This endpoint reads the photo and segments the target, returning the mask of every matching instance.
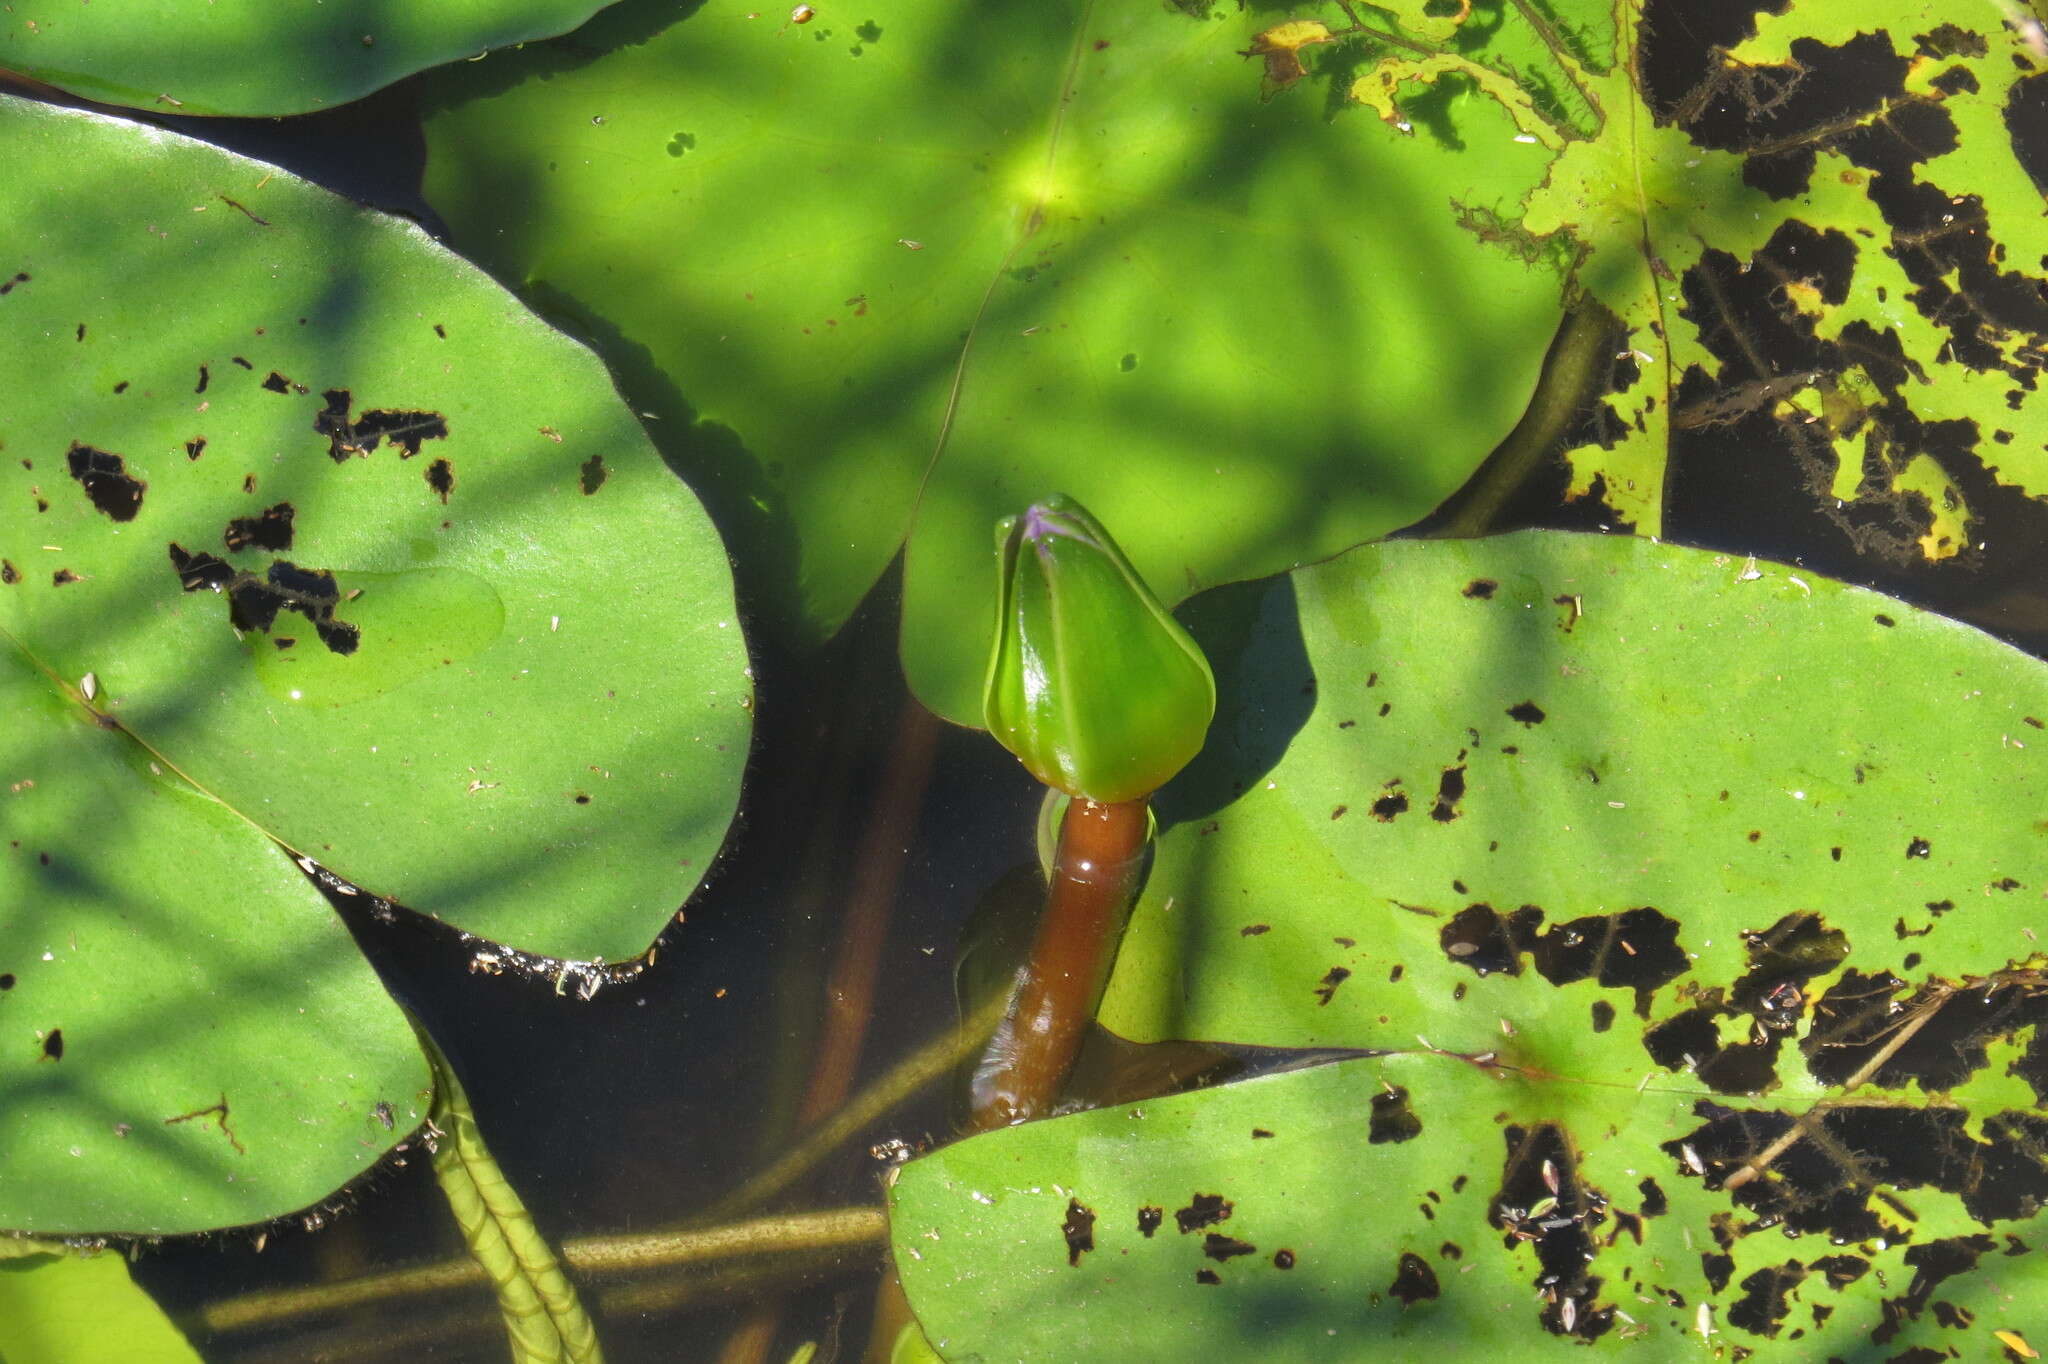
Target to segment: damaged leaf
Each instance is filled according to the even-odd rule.
[[[0,203],[0,233],[16,283],[0,300],[0,564],[0,711],[0,1148],[0,1227],[51,1233],[172,1232],[262,1220],[320,1200],[409,1134],[430,1089],[417,1044],[352,942],[288,853],[477,936],[547,958],[624,960],[642,952],[703,874],[731,819],[749,734],[750,685],[723,552],[701,508],[657,458],[596,361],[409,225],[362,211],[268,166],[106,117],[0,99],[0,159],[41,190]],[[350,447],[337,459],[326,391],[345,391]],[[231,191],[268,221],[190,209]],[[586,496],[579,470],[601,453],[608,478]]]
[[[2048,525],[2048,425],[2034,400],[2048,344],[2048,236],[2041,227],[2040,186],[2048,181],[2048,66],[2019,24],[2000,23],[1998,7],[1804,0],[1765,12],[1692,0],[1502,6],[1491,26],[1464,25],[1451,44],[1429,29],[1428,5],[1368,8],[1360,22],[1330,29],[1322,69],[1403,133],[1474,148],[1469,111],[1411,122],[1447,81],[1506,112],[1522,140],[1553,153],[1543,180],[1512,205],[1462,201],[1457,215],[1481,242],[1562,269],[1575,307],[1603,309],[1619,321],[1620,345],[1593,362],[1601,378],[1591,411],[1565,437],[1570,496],[1594,499],[1612,519],[1651,537],[1726,525],[1713,509],[1736,497],[1810,529],[1817,560],[1945,599],[1999,555],[2026,554]]]
[[[906,1165],[895,1195],[898,1264],[928,1332],[947,1354],[1057,1359],[1060,1323],[1147,1332],[1145,1352],[1195,1351],[1257,1327],[1260,1357],[1328,1357],[1331,1329],[1392,1359],[1428,1359],[1452,1341],[1558,1352],[1595,1338],[1663,1358],[1708,1342],[1808,1359],[1995,1342],[2045,1275],[2036,1249],[2048,1236],[2048,1053],[2034,1041],[2048,1017],[2048,970],[2032,923],[2048,868],[2037,816],[2048,777],[2043,664],[1960,624],[1782,565],[1618,537],[1528,533],[1481,541],[1382,543],[1285,576],[1204,593],[1182,615],[1216,667],[1220,706],[1209,749],[1155,802],[1163,824],[1154,869],[1126,936],[1100,1017],[1122,1036],[1386,1053],[978,1137]],[[1141,1236],[1122,1206],[1180,1207],[1196,1190],[1234,1207],[1221,1231],[1262,1251],[1218,1266]],[[1097,1254],[1068,1267],[1056,1231],[1067,1197],[1096,1210]],[[1191,1285],[1198,1266],[1240,1295],[1216,1306]],[[1380,818],[1346,817],[1395,792],[1412,797]],[[1270,1244],[1294,1253],[1285,1276],[1262,1256]]]

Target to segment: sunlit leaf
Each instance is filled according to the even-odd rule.
[[[1500,255],[1472,259],[1450,201],[1502,209],[1528,188],[1545,159],[1485,100],[1467,101],[1479,158],[1383,135],[1368,113],[1294,92],[1262,102],[1248,50],[1266,22],[1223,6],[1200,17],[1171,7],[1059,4],[966,9],[924,0],[890,0],[793,23],[786,11],[709,3],[679,20],[646,2],[616,9],[573,38],[439,73],[428,84],[429,196],[465,249],[547,310],[595,336],[669,455],[713,505],[774,626],[816,639],[840,623],[908,537],[903,655],[918,696],[950,718],[974,724],[993,611],[987,539],[996,518],[1053,491],[1069,491],[1113,527],[1144,578],[1174,600],[1205,584],[1274,571],[1406,524],[1432,509],[1515,420],[1557,319],[1556,276]]]
[[[17,1254],[38,1242],[0,1242],[0,1358],[11,1364],[96,1364],[109,1359],[147,1361],[151,1364],[199,1364],[199,1356],[146,1293],[131,1280],[126,1261],[117,1251],[81,1255],[55,1244],[44,1253]]]
[[[1016,1357],[1058,1359],[1059,1324],[1080,1318],[1164,1356],[1255,1329],[1274,1332],[1271,1357],[1359,1357],[1419,1359],[1453,1339],[1563,1348],[1565,1335],[1629,1343],[1664,1358],[1704,1328],[1719,1342],[1850,1357],[1872,1339],[1896,1351],[2027,1324],[2016,1306],[2040,1275],[2035,1217],[2048,1198],[2048,1124],[2036,1111],[2048,1074],[2033,1040],[2048,1003],[2031,913],[2048,878],[2037,810],[2048,775],[2042,664],[1963,626],[1785,566],[1620,538],[1527,534],[1491,540],[1370,546],[1283,578],[1207,593],[1184,612],[1216,667],[1222,703],[1208,752],[1160,801],[1169,825],[1119,958],[1102,1019],[1125,1036],[1396,1053],[973,1138],[907,1167],[896,1193],[897,1258],[927,1330],[953,1358],[989,1350],[992,1328],[1023,1333]],[[1238,1204],[1223,1233],[1258,1247],[1220,1261],[1170,1220],[1199,1191]],[[1409,1254],[1428,1264],[1442,1296],[1403,1305],[1391,1288]],[[1094,1212],[1095,1252],[1068,1266],[1068,1199]],[[1165,1228],[1146,1239],[1135,1220],[1144,1205],[1167,1209]]]
[[[423,1114],[429,1081],[409,1031],[321,897],[273,841],[370,890],[532,954],[582,960],[639,954],[695,886],[730,821],[748,740],[749,685],[724,555],[702,510],[661,464],[593,358],[410,226],[358,210],[274,169],[115,119],[0,102],[0,156],[26,188],[0,208],[0,673],[9,724],[0,733],[0,1126],[0,1226],[42,1231],[170,1231],[260,1220],[319,1200],[402,1138]]]
[[[1593,412],[1566,440],[1573,496],[1597,496],[1618,519],[1649,535],[1661,534],[1677,499],[1795,497],[1841,547],[1828,550],[1905,583],[1939,563],[1981,569],[1985,553],[2012,554],[2044,515],[2020,500],[2048,494],[2048,429],[2031,402],[2048,333],[2040,195],[2048,160],[2039,74],[2048,64],[1996,7],[1805,0],[1753,17],[1747,7],[1673,7],[1661,22],[1636,0],[1510,5],[1439,51],[1419,14],[1400,13],[1405,48],[1375,22],[1335,29],[1325,63],[1353,97],[1400,125],[1424,88],[1457,77],[1513,115],[1523,136],[1557,153],[1541,186],[1503,216],[1466,215],[1477,236],[1522,254],[1548,253],[1568,262],[1574,290],[1617,316],[1627,333]],[[1990,543],[1985,520],[1995,510],[2009,519]],[[1605,34],[1588,21],[1607,7]]]

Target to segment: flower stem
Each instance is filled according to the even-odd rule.
[[[1053,875],[1028,960],[1019,973],[1006,1010],[975,1073],[970,1128],[983,1131],[1046,1115],[1051,1109],[1071,1069],[1107,981],[1142,871],[1148,832],[1148,807],[1146,799],[1108,804],[1075,797],[1064,818]]]

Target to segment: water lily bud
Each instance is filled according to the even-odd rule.
[[[1159,602],[1097,520],[1072,499],[1056,495],[998,523],[999,599],[996,641],[985,683],[984,714],[989,731],[1047,786],[1105,804],[1145,798],[1176,774],[1200,750],[1216,706],[1213,674],[1199,647]]]

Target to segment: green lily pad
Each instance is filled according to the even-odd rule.
[[[996,590],[987,537],[997,518],[1055,490],[1073,494],[1111,525],[1139,571],[1167,598],[1323,555],[1418,519],[1452,490],[1521,412],[1557,317],[1556,275],[1500,256],[1469,260],[1451,201],[1498,207],[1532,186],[1545,157],[1483,98],[1459,96],[1478,157],[1388,137],[1366,111],[1291,97],[1262,101],[1248,48],[1256,22],[1225,6],[1198,18],[1170,7],[1055,4],[970,12],[928,0],[884,0],[795,22],[786,11],[715,2],[648,36],[663,17],[652,4],[626,4],[571,39],[440,72],[428,80],[429,197],[465,250],[554,314],[596,337],[671,458],[712,503],[770,618],[798,639],[819,639],[843,620],[907,539],[903,663],[918,696],[948,718],[976,725]]]
[[[1574,0],[1467,17],[1449,48],[1436,48],[1428,6],[1387,5],[1407,41],[1388,42],[1379,6],[1368,23],[1334,27],[1320,74],[1393,122],[1448,77],[1471,82],[1556,157],[1539,186],[1501,218],[1469,218],[1485,241],[1568,260],[1572,290],[1610,310],[1629,333],[1622,353],[1600,364],[1607,381],[1596,414],[1568,439],[1572,495],[1597,497],[1641,534],[1659,536],[1686,463],[1695,488],[1757,496],[1755,471],[1730,472],[1718,432],[1784,463],[1765,477],[1801,499],[1868,563],[1899,572],[2007,551],[2027,537],[1986,533],[1992,511],[2048,494],[2042,419],[2033,411],[2037,340],[2048,331],[2040,263],[2048,246],[2040,215],[2036,42],[1996,7],[1957,8],[1911,1],[1803,0],[1761,14],[1717,15],[1714,38],[1646,18],[1641,0]]]
[[[1420,1358],[1457,1338],[1552,1349],[1594,1338],[1668,1358],[1684,1338],[1847,1358],[1873,1341],[1895,1351],[2020,1330],[2048,1196],[2048,1071],[2033,1040],[2048,1015],[2048,978],[2031,921],[2048,876],[2038,805],[2047,778],[2043,664],[1966,627],[1793,568],[1633,539],[1534,533],[1483,541],[1372,545],[1281,578],[1206,594],[1185,613],[1216,667],[1221,703],[1209,750],[1159,801],[1167,827],[1101,1013],[1123,1035],[1389,1053],[1165,1100],[976,1137],[908,1166],[897,1188],[894,1237],[914,1306],[947,1357],[1059,1358],[1061,1322],[1134,1333],[1130,1357],[1163,1357],[1271,1327],[1260,1356]],[[1212,1231],[1256,1245],[1257,1256],[1165,1228],[1143,1238],[1136,1209],[1187,1207],[1196,1192],[1234,1199],[1242,1211]],[[1096,1252],[1068,1265],[1068,1199],[1096,1213]],[[1440,1292],[1400,1301],[1408,1256],[1422,1260]],[[1022,1340],[996,1350],[990,1321]]]
[[[427,1072],[408,1028],[318,894],[277,846],[486,939],[552,958],[621,960],[641,952],[696,884],[732,818],[749,731],[750,685],[723,552],[704,512],[660,462],[596,361],[411,226],[360,210],[266,166],[121,121],[8,100],[0,104],[0,157],[41,190],[0,206],[0,446],[0,682],[13,723],[0,738],[0,798],[8,812],[0,891],[0,1225],[43,1232],[174,1231],[260,1220],[316,1201],[374,1160],[424,1112]]]
[[[0,1243],[0,1357],[12,1364],[91,1364],[112,1358],[150,1361],[154,1364],[200,1364],[200,1357],[161,1310],[131,1278],[125,1258],[113,1251],[77,1256],[60,1245],[50,1245],[46,1253],[30,1249],[35,1242]]]
[[[602,6],[605,0],[457,0],[422,6],[388,6],[364,0],[326,0],[313,6],[283,6],[250,0],[162,3],[158,0],[96,0],[87,6],[28,0],[7,12],[0,28],[0,66],[98,101],[166,113],[252,116],[306,113],[355,100],[425,68],[574,29]]]

